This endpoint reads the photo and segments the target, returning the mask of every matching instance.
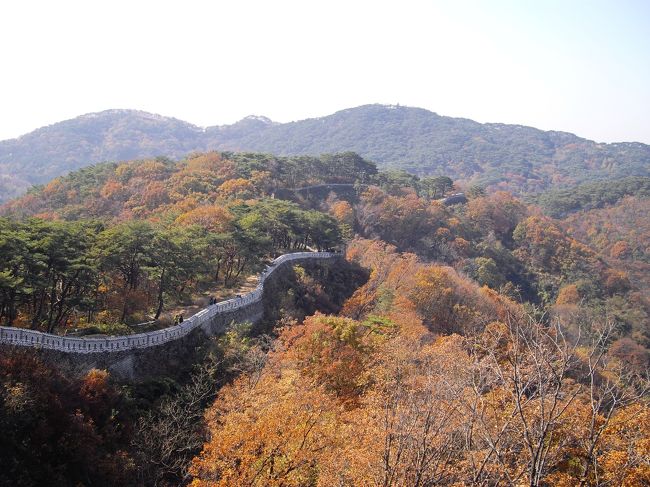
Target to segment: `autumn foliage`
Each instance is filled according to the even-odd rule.
[[[128,448],[131,418],[125,413],[125,399],[110,381],[106,371],[92,370],[81,378],[69,378],[26,351],[4,351],[0,357],[0,457],[3,461],[0,471],[0,485],[52,485],[73,486],[83,484],[92,478],[97,485],[129,484],[134,466]]]
[[[424,264],[379,242],[355,241],[349,248],[349,257],[372,268],[371,278],[347,303],[343,313],[356,318],[317,316],[283,330],[266,365],[256,373],[243,376],[223,389],[207,416],[210,438],[191,468],[195,486],[264,485],[511,485],[592,485],[599,479],[615,479],[623,485],[642,485],[650,480],[646,458],[650,435],[647,422],[633,420],[650,414],[643,396],[644,384],[621,370],[619,363],[605,353],[602,340],[581,344],[562,335],[561,327],[532,322],[521,307],[490,290],[478,288],[448,268]]]
[[[0,446],[43,465],[35,479],[108,479],[104,483],[130,483],[122,477],[135,471],[135,483],[230,486],[629,485],[649,485],[650,412],[646,372],[650,358],[646,200],[638,196],[617,198],[615,207],[601,205],[556,221],[508,193],[471,186],[457,202],[439,199],[463,187],[445,176],[420,177],[398,170],[381,172],[354,153],[294,157],[210,152],[190,155],[177,163],[163,158],[95,166],[56,180],[3,207],[8,218],[0,219],[0,318],[3,324],[57,332],[88,324],[126,327],[187,300],[190,293],[236,286],[281,252],[346,248],[348,264],[320,270],[322,283],[299,266],[292,269],[301,286],[267,290],[275,299],[265,300],[266,316],[279,321],[251,325],[233,324],[216,343],[220,364],[200,381],[170,385],[167,378],[120,393],[105,372],[94,370],[80,379],[69,379],[23,357],[1,357],[0,381]],[[176,389],[176,395],[158,393],[140,412],[127,398],[150,387]],[[20,441],[30,425],[41,448]],[[337,316],[311,313],[339,311],[341,296],[348,297]],[[60,459],[66,466],[62,474],[51,466]],[[127,411],[140,415],[135,426]],[[40,379],[48,386],[33,391]]]

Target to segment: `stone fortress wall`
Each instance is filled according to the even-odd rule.
[[[113,373],[126,379],[134,379],[139,376],[137,364],[144,355],[150,356],[149,365],[158,358],[182,355],[189,343],[225,332],[231,322],[256,322],[264,317],[264,283],[285,263],[323,259],[341,258],[341,254],[332,252],[297,252],[283,255],[275,259],[260,276],[256,289],[238,298],[233,298],[205,308],[177,325],[156,331],[131,335],[101,338],[83,338],[59,336],[32,330],[10,327],[0,327],[0,345],[29,347],[53,354],[60,360],[66,361],[84,370],[95,367],[100,368],[107,368]]]

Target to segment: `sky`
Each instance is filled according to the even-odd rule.
[[[372,103],[395,104],[422,107],[443,115],[468,118],[482,122],[516,123],[544,129],[568,131],[599,142],[634,141],[650,143],[650,0],[477,0],[419,1],[303,0],[121,1],[22,0],[0,2],[0,140],[15,137],[42,126],[91,112],[114,108],[138,109],[178,118],[202,126],[229,124],[254,113],[282,122],[327,115],[341,109]]]

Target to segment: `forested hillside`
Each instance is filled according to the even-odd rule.
[[[580,306],[583,322],[605,312],[616,325],[611,337],[631,337],[644,350],[650,349],[650,331],[645,280],[639,280],[647,250],[643,206],[646,200],[624,199],[614,208],[600,210],[604,216],[616,211],[620,226],[606,221],[594,210],[562,222],[547,218],[506,192],[471,192],[468,204],[446,206],[437,200],[454,185],[450,178],[422,178],[395,171],[377,173],[375,166],[352,152],[318,157],[276,157],[258,153],[209,153],[193,155],[177,163],[164,158],[95,165],[57,179],[2,207],[6,249],[3,267],[21,287],[5,294],[0,315],[9,323],[22,323],[53,330],[72,323],[96,320],[100,310],[114,310],[99,317],[106,323],[125,323],[160,315],[167,301],[179,301],[188,290],[207,285],[211,279],[229,286],[239,277],[257,270],[266,257],[287,249],[331,248],[354,235],[379,239],[405,252],[412,252],[426,260],[446,263],[482,284],[518,300],[549,309],[558,301]],[[645,189],[643,178],[633,178],[611,187],[612,194],[624,194],[629,187]],[[321,183],[350,184],[338,196]],[[59,279],[70,295],[49,295]],[[320,187],[314,194],[286,190],[293,187]],[[106,270],[124,268],[123,274],[106,274]],[[29,270],[48,269],[44,278]],[[39,259],[29,253],[37,246]],[[46,303],[57,303],[58,310]]]
[[[44,183],[57,176],[82,167],[104,161],[114,161],[163,155],[177,159],[194,150],[249,151],[265,152],[281,155],[309,155],[353,151],[385,168],[399,168],[423,175],[447,175],[457,180],[520,193],[541,191],[553,186],[568,186],[587,181],[628,176],[649,176],[650,146],[638,143],[600,144],[563,132],[546,132],[518,125],[482,124],[469,120],[441,116],[423,109],[397,106],[368,105],[341,111],[328,116],[282,124],[273,122],[263,117],[248,117],[235,124],[204,129],[175,119],[129,110],[112,110],[83,116],[34,131],[17,139],[0,142],[0,201],[5,201],[33,184]]]
[[[445,174],[457,180],[471,181],[520,193],[541,190],[553,185],[570,185],[587,180],[630,175],[648,175],[650,160],[650,147],[640,143],[618,144],[598,144],[568,133],[542,131],[529,127],[501,124],[482,124],[469,120],[440,116],[424,109],[396,106],[368,105],[338,112],[330,116],[284,124],[268,124],[257,127],[251,132],[223,138],[219,129],[209,129],[211,148],[267,151],[279,154],[315,154],[345,150],[352,150],[384,167],[394,167],[420,174]]]
[[[222,389],[206,416],[210,436],[189,470],[195,486],[270,485],[278,486],[437,485],[594,485],[600,484],[644,485],[650,478],[647,460],[650,415],[644,382],[621,369],[617,360],[606,352],[607,326],[594,323],[589,338],[568,334],[557,320],[543,325],[529,318],[524,308],[492,290],[472,283],[449,267],[422,263],[413,254],[399,254],[383,243],[358,240],[349,247],[349,258],[372,269],[371,280],[348,301],[339,317],[317,315],[281,331],[276,349],[271,352],[264,367],[243,375]]]
[[[570,214],[582,210],[586,211],[617,204],[621,200],[627,196],[636,196],[642,198],[650,197],[650,177],[627,177],[618,179],[610,179],[603,181],[587,183],[568,189],[556,189],[545,192],[538,196],[535,200],[550,217],[565,217]]]
[[[209,153],[194,155],[177,163],[163,158],[92,166],[58,179],[6,205],[2,212],[11,218],[0,219],[0,324],[63,333],[79,328],[108,333],[134,333],[127,325],[162,319],[173,305],[193,303],[207,294],[230,289],[233,293],[244,278],[261,270],[271,257],[293,250],[336,248],[342,241],[342,232],[351,232],[328,214],[287,201],[273,198],[273,188],[324,182],[353,183],[364,173],[369,177],[376,171],[375,166],[352,153],[309,158],[284,159],[256,154],[231,155]],[[160,326],[169,325],[169,319],[158,322]]]
[[[175,158],[179,158],[200,147],[202,130],[190,124],[175,119],[133,110],[110,110],[99,113],[89,114],[41,128],[19,138],[0,142],[0,201],[4,201],[34,184],[40,184],[79,168],[103,161],[117,161],[133,159],[138,157],[163,155]]]
[[[161,316],[190,304],[197,310],[209,295],[237,291],[275,255],[290,250],[345,248],[348,262],[321,284],[300,265],[291,270],[286,291],[278,292],[273,320],[260,327],[235,322],[219,339],[205,342],[173,375],[135,384],[119,384],[103,370],[79,376],[45,361],[31,350],[10,350],[0,356],[0,458],[0,484],[19,479],[19,486],[42,483],[115,485],[280,486],[563,485],[650,484],[649,431],[650,302],[647,279],[647,201],[644,178],[628,178],[608,187],[597,184],[557,199],[563,220],[555,220],[511,193],[474,187],[455,205],[439,200],[454,190],[455,181],[446,176],[421,177],[402,171],[378,171],[374,164],[352,152],[310,156],[274,156],[256,153],[197,152],[177,161],[162,157],[94,165],[60,177],[3,206],[0,221],[0,319],[3,325],[63,333],[79,329],[105,334],[132,333],[138,322]]]
[[[563,225],[569,234],[582,241],[586,242],[600,253],[604,258],[615,266],[626,271],[631,281],[646,297],[650,296],[650,223],[648,217],[650,213],[650,198],[628,196],[622,199],[615,205],[600,209],[594,209],[575,213],[563,220]]]
[[[631,280],[623,267],[600,252],[607,249],[618,259],[637,251],[630,242],[627,255],[602,244],[593,249],[570,236],[559,221],[551,220],[504,192],[474,196],[467,204],[446,207],[417,195],[411,186],[368,187],[355,203],[329,201],[330,211],[372,240],[357,238],[348,244],[348,259],[372,270],[369,281],[348,300],[338,317],[317,315],[283,329],[263,368],[242,375],[222,389],[205,417],[211,435],[189,470],[195,486],[261,485],[391,485],[644,485],[650,482],[648,380],[650,329],[646,283]],[[591,210],[644,216],[632,202],[622,199],[623,210]],[[633,218],[612,239],[631,233]]]

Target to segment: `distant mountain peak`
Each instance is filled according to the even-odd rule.
[[[261,122],[268,125],[272,125],[276,123],[269,118],[264,116],[254,115],[249,115],[242,119],[242,121],[252,121]]]
[[[67,122],[86,122],[91,123],[95,121],[111,122],[113,120],[137,120],[155,122],[158,124],[173,124],[178,126],[182,126],[190,130],[198,132],[203,132],[203,128],[197,126],[193,124],[177,118],[141,110],[136,110],[128,108],[109,108],[111,109],[88,113],[66,121]]]
[[[268,128],[282,124],[273,121],[268,117],[257,115],[249,115],[234,123],[229,124],[210,126],[204,129],[204,132],[211,133],[225,133],[242,132],[248,134],[252,132],[258,133]]]
[[[140,110],[132,109],[108,109],[99,111],[87,113],[75,118],[82,119],[94,119],[103,117],[108,116],[113,116],[117,115],[124,116],[137,116],[141,117],[159,119],[163,119],[168,118],[161,115],[148,112]]]

